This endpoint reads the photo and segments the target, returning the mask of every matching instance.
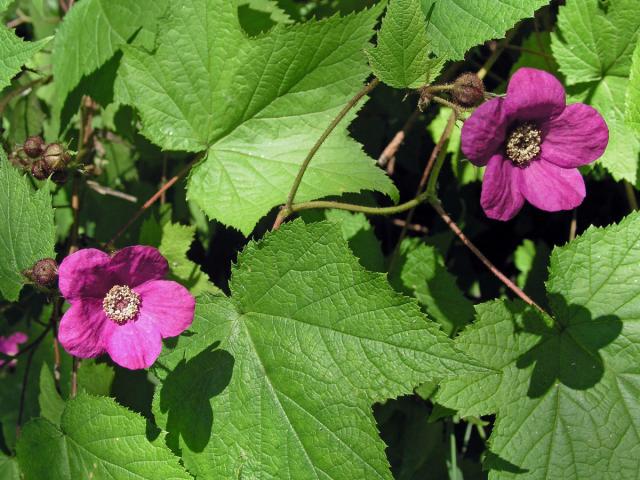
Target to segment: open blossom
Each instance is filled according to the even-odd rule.
[[[0,352],[9,355],[16,355],[19,351],[18,345],[26,342],[28,338],[26,334],[22,332],[16,332],[6,337],[0,336]],[[18,361],[15,359],[8,361],[8,367],[14,367]],[[6,362],[7,361],[0,358],[0,367],[3,367]]]
[[[500,220],[509,220],[517,214],[526,200],[537,208],[552,212],[572,209],[580,205],[586,194],[584,181],[577,167],[593,162],[603,154],[608,142],[608,128],[600,114],[593,108],[581,103],[566,105],[564,88],[556,78],[547,72],[530,68],[521,68],[510,79],[505,98],[495,98],[481,105],[466,121],[462,129],[462,151],[473,164],[486,167],[482,187],[481,204],[488,217]]]
[[[177,336],[192,324],[195,306],[195,300],[188,290],[176,282],[163,280],[168,270],[168,263],[156,248],[142,246],[133,246],[122,249],[112,256],[96,249],[83,249],[65,258],[59,268],[59,289],[71,306],[60,322],[58,338],[63,347],[70,353],[81,358],[95,357],[105,352],[118,364],[129,369],[149,368],[159,356],[162,346],[162,338]]]

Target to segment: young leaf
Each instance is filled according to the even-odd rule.
[[[226,0],[186,0],[172,3],[171,10],[160,25],[157,48],[152,52],[137,48],[126,48],[123,70],[124,79],[134,104],[142,118],[144,135],[165,149],[207,153],[205,159],[193,168],[188,181],[188,194],[209,216],[249,234],[259,219],[273,207],[284,202],[302,161],[324,130],[353,95],[360,90],[369,71],[362,52],[372,35],[379,7],[342,18],[338,17],[275,29],[254,39],[247,38],[239,24],[233,2]],[[348,135],[346,127],[356,113],[352,112],[322,146],[307,171],[297,197],[299,201],[366,189],[382,191],[395,199],[397,193],[390,180]]]
[[[25,63],[30,60],[33,55],[44,47],[50,40],[50,38],[43,39],[35,42],[26,42],[16,36],[14,32],[3,25],[0,25],[0,90],[4,89],[10,82],[12,77],[17,74]]]
[[[109,398],[93,397],[83,393],[68,401],[62,415],[60,428],[44,418],[31,419],[24,427],[17,446],[18,460],[26,478],[58,480],[94,479],[142,479],[185,480],[193,478],[180,466],[177,459],[163,444],[163,435],[152,443],[147,440],[145,419],[121,406]]]
[[[0,219],[0,288],[0,294],[10,301],[16,301],[26,279],[22,273],[40,259],[54,256],[55,233],[54,218],[49,189],[43,188],[34,193],[29,181],[8,162],[4,150],[0,149]]]
[[[428,32],[434,53],[452,60],[462,59],[469,49],[488,40],[502,38],[508,30],[523,18],[531,17],[538,8],[548,4],[548,0],[500,0],[499,5],[493,0],[421,0],[423,10],[426,14],[433,8],[429,23]]]
[[[627,88],[625,118],[627,125],[633,129],[640,136],[640,41],[638,41],[633,55],[632,64],[630,72],[629,83]]]
[[[21,477],[19,467],[17,460],[13,457],[7,457],[4,453],[0,452],[0,478],[4,480],[20,480]]]
[[[634,213],[620,223],[606,228],[591,228],[580,238],[552,252],[550,274],[547,290],[555,321],[520,303],[495,301],[477,307],[477,321],[456,339],[457,346],[494,371],[488,374],[473,374],[445,380],[435,401],[459,411],[462,416],[498,413],[486,466],[495,469],[490,478],[511,478],[511,473],[520,472],[519,478],[633,478],[640,469],[640,384],[640,367],[637,360],[640,355],[640,303],[638,295],[640,254],[640,214]]]
[[[575,0],[560,8],[557,31],[552,38],[552,49],[560,70],[566,77],[567,84],[575,86],[568,90],[570,102],[586,102],[598,110],[606,120],[610,134],[608,147],[600,161],[616,180],[626,180],[635,185],[638,177],[638,157],[640,153],[640,136],[626,125],[624,119],[625,99],[631,66],[633,49],[639,38],[640,18],[636,13],[638,5],[636,0],[611,0],[606,10],[601,3],[588,0]]]
[[[139,0],[134,2],[127,0],[85,0],[75,5],[64,18],[55,37],[52,61],[56,95],[54,99],[56,108],[61,109],[68,95],[80,82],[83,76],[89,75],[101,67],[117,53],[123,45],[131,41],[134,36],[142,34],[141,26],[153,31],[156,17],[162,13],[166,5],[166,0]],[[112,88],[109,84],[104,88]]]
[[[438,74],[443,62],[429,57],[430,52],[426,26],[426,19],[421,7],[420,0],[392,0],[389,6],[378,35],[376,47],[369,50],[368,55],[374,74],[382,81],[395,88],[416,88],[431,82]]]
[[[300,221],[285,225],[259,242],[250,244],[239,257],[230,285],[232,297],[199,296],[195,317],[190,336],[179,337],[176,348],[160,357],[156,371],[163,383],[154,400],[154,415],[162,427],[169,432],[168,445],[181,451],[187,468],[201,479],[241,477],[350,479],[357,478],[391,478],[381,441],[378,436],[371,410],[372,403],[408,392],[422,381],[478,370],[464,355],[452,349],[452,342],[431,322],[424,318],[415,302],[392,291],[382,274],[367,272],[352,255],[338,225],[327,222],[305,224]]]
[[[425,306],[427,313],[442,325],[445,332],[450,334],[466,324],[470,323],[474,316],[473,304],[462,293],[456,284],[455,278],[447,271],[442,256],[433,246],[422,244],[415,249],[409,252],[402,267],[401,278],[406,288],[413,292],[419,302]]]

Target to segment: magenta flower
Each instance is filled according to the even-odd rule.
[[[126,368],[137,369],[150,367],[160,355],[163,338],[178,336],[191,325],[194,313],[195,300],[188,290],[176,282],[163,280],[168,270],[168,263],[156,248],[143,246],[133,246],[122,249],[112,256],[96,249],[83,249],[65,258],[59,267],[59,289],[71,306],[60,322],[58,340],[68,352],[80,358],[91,358],[107,352],[114,362]]]
[[[20,332],[16,332],[11,335],[7,337],[0,337],[0,352],[9,355],[16,355],[19,351],[18,345],[23,343],[27,341],[28,337],[25,333]],[[8,361],[8,367],[14,367],[18,361],[15,359]],[[0,367],[3,367],[5,365],[6,361],[0,358]]]
[[[526,200],[537,208],[552,212],[572,209],[581,204],[586,194],[584,180],[576,167],[593,162],[603,154],[608,142],[608,128],[600,114],[591,107],[581,103],[566,105],[564,88],[556,78],[547,72],[530,68],[521,68],[510,79],[505,98],[495,98],[483,104],[466,120],[462,129],[462,151],[473,164],[486,167],[481,194],[481,204],[488,217],[500,220],[508,220],[515,216]]]

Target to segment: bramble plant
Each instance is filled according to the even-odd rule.
[[[636,479],[640,470],[640,219],[637,200],[640,154],[640,23],[637,0],[175,0],[0,0],[0,106],[3,144],[0,161],[0,480],[206,479]]]

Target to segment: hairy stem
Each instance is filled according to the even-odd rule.
[[[302,163],[288,195],[284,210],[290,210],[292,206],[304,175],[311,161],[317,152],[332,132],[347,114],[361,99],[372,91],[381,82],[375,77],[371,82],[364,86],[345,106],[338,114],[322,134],[311,149]],[[279,224],[274,223],[274,228],[278,228]]]
[[[447,225],[466,247],[470,249],[479,260],[503,283],[515,294],[526,303],[536,308],[541,312],[546,313],[541,307],[522,290],[518,287],[491,262],[487,258],[466,236],[459,227],[444,210],[438,200],[432,199],[430,203],[434,209]]]
[[[164,193],[189,171],[194,164],[202,158],[202,154],[198,154],[194,159],[190,161],[187,165],[174,176],[161,186],[156,193],[149,198],[134,214],[106,244],[106,250],[114,249],[115,241],[123,235],[129,227],[131,227],[140,216],[159,199],[163,196]]]
[[[29,374],[31,368],[33,357],[36,351],[35,349],[32,349],[29,354],[27,358],[21,389],[20,402],[19,406],[19,410],[17,422],[16,431],[17,436],[19,436],[21,428],[24,411],[25,402],[26,398],[26,392]]]

